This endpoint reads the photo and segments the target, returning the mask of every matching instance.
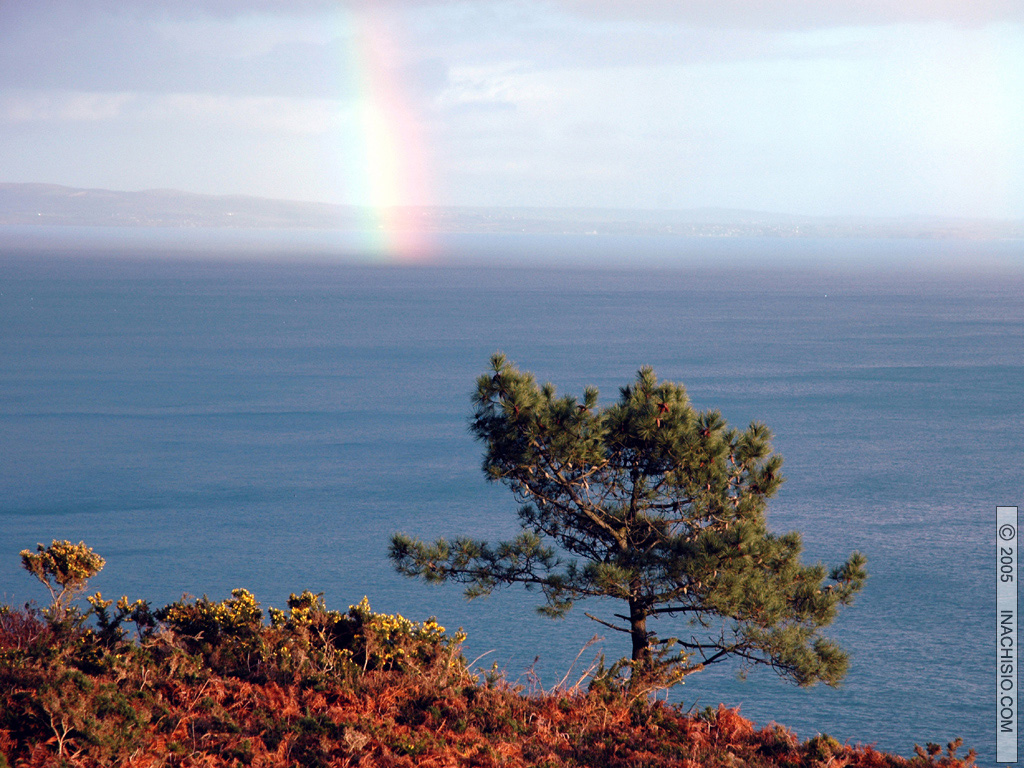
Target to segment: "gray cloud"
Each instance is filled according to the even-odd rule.
[[[558,4],[581,16],[653,20],[697,26],[743,29],[782,30],[800,30],[850,26],[868,26],[910,23],[945,22],[960,26],[977,26],[1003,22],[1024,23],[1024,4],[1016,0],[878,0],[777,0],[773,2],[752,2],[748,0],[636,0],[627,3],[620,0],[555,0]]]
[[[940,20],[965,25],[1024,20],[1024,2],[1003,0],[827,0],[795,0],[755,3],[744,0],[646,0],[555,0],[519,3],[482,2],[469,4],[437,0],[152,0],[128,4],[121,0],[0,0],[0,87],[21,88],[288,96],[312,98],[341,97],[351,94],[352,84],[342,79],[348,39],[334,35],[346,10],[379,15],[386,23],[400,18],[412,43],[389,61],[396,79],[410,88],[414,97],[430,98],[446,87],[448,67],[483,62],[515,62],[524,69],[572,68],[826,56],[858,56],[858,43],[832,47],[786,39],[777,33],[821,27]],[[237,38],[234,50],[217,46],[216,35],[246,16],[275,17],[319,29],[319,35],[244,49],[244,37]],[[424,12],[388,17],[388,12],[433,8],[432,20],[421,30]],[[171,38],[164,33],[175,26],[184,37]],[[437,24],[448,25],[440,35]]]
[[[42,0],[30,9],[27,1],[0,5],[0,87],[11,89],[50,89],[109,92],[200,93],[247,96],[284,96],[304,98],[346,98],[358,87],[345,67],[353,41],[341,35],[341,26],[317,19],[310,25],[318,34],[289,39],[270,45],[255,39],[248,40],[243,26],[229,47],[216,38],[234,25],[229,13],[241,6],[274,9],[286,4],[270,1],[246,4],[212,0],[202,3],[146,3],[147,16],[138,11],[139,5],[90,0],[63,5]],[[415,94],[434,94],[445,86],[448,73],[442,59],[405,50],[406,59],[386,62],[397,79]],[[166,6],[188,6],[225,16],[216,20],[170,20],[161,13]],[[297,6],[318,9],[329,4],[310,0]],[[292,3],[286,13],[297,13]]]
[[[384,13],[411,9],[451,7],[463,11],[489,7],[524,11],[535,14],[562,8],[582,17],[606,17],[620,20],[653,21],[699,26],[753,29],[800,29],[940,21],[967,27],[1001,22],[1024,23],[1024,5],[1018,0],[773,0],[754,2],[750,0],[535,0],[514,3],[488,0],[468,4],[463,0],[244,0],[148,0],[137,3],[120,0],[8,0],[0,5],[0,18],[17,19],[20,14],[56,16],[79,22],[93,18],[116,16],[140,19],[232,19],[253,15],[295,17],[350,11]]]
[[[501,6],[534,6],[534,10],[561,6],[581,15],[605,15],[620,19],[671,21],[700,26],[770,29],[799,29],[939,21],[967,26],[1024,21],[1024,5],[1017,0],[839,0],[769,0],[765,3],[746,0],[605,0],[536,0],[524,3],[504,3],[491,0],[474,4]],[[210,16],[228,18],[256,14],[291,16],[329,12],[341,9],[365,11],[467,5],[456,0],[201,0],[190,2],[175,0],[149,0],[144,4],[126,4],[118,0],[82,0],[83,6],[123,12],[126,6],[146,7],[145,14],[157,12],[176,17]]]
[[[137,19],[190,20],[201,19],[217,19],[228,20],[251,16],[302,17],[349,11],[378,11],[459,4],[454,0],[146,0],[142,2],[127,2],[120,0],[6,0],[0,6],[0,18],[15,19],[27,16],[59,16],[73,23],[114,16]]]

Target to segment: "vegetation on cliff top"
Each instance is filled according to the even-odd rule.
[[[640,766],[685,768],[849,766],[855,768],[935,767],[954,768],[973,765],[973,754],[957,758],[958,740],[945,749],[930,744],[908,759],[818,735],[802,743],[786,728],[772,723],[760,729],[725,706],[695,715],[631,691],[622,678],[597,664],[573,682],[545,692],[510,683],[495,671],[474,671],[460,653],[461,633],[450,634],[434,620],[420,622],[373,612],[365,598],[346,612],[328,610],[320,594],[291,595],[286,608],[264,611],[251,593],[240,588],[224,601],[184,599],[154,611],[144,600],[106,600],[98,593],[88,597],[89,608],[82,612],[67,596],[84,593],[87,579],[102,567],[102,560],[83,544],[56,542],[23,555],[23,565],[50,588],[54,602],[46,609],[0,607],[0,766],[318,766]]]

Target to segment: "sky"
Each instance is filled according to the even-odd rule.
[[[0,182],[36,182],[124,190],[161,188],[374,206],[439,205],[688,209],[714,207],[813,215],[1024,217],[1024,4],[1016,0],[577,0],[452,2],[439,0],[0,0]]]

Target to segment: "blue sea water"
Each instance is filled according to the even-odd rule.
[[[62,254],[9,248],[0,263],[0,602],[43,601],[43,590],[19,569],[18,551],[55,538],[85,540],[108,560],[93,588],[163,604],[188,593],[222,599],[235,587],[248,587],[268,607],[305,588],[324,592],[328,605],[343,609],[367,594],[374,609],[467,629],[467,657],[500,664],[515,679],[534,661],[546,687],[562,679],[583,643],[602,630],[576,610],[563,622],[536,616],[536,595],[514,590],[467,603],[456,586],[432,587],[396,576],[386,558],[388,536],[398,530],[425,538],[461,534],[496,539],[516,533],[515,504],[507,490],[483,481],[480,450],[467,430],[472,384],[496,349],[565,392],[597,384],[607,404],[643,363],[686,387],[696,407],[719,409],[734,426],[761,419],[773,429],[787,480],[769,510],[772,529],[802,531],[807,560],[836,564],[856,548],[868,555],[869,585],[830,631],[853,656],[844,686],[797,689],[760,668],[740,682],[734,665],[695,674],[671,695],[686,706],[736,706],[760,724],[778,720],[806,738],[820,732],[908,755],[916,744],[962,736],[987,766],[995,757],[995,507],[1020,504],[1024,495],[1024,273],[1005,267],[1016,244],[750,241],[684,244],[694,258],[671,261],[666,240],[631,240],[629,258],[609,258],[626,240],[544,239],[550,259],[513,259],[540,240],[463,238],[448,266],[391,266],[290,255],[286,258],[139,256],[129,248]],[[618,637],[602,645],[612,657],[628,652]],[[832,255],[844,268],[819,269]],[[931,252],[942,268],[923,269]],[[613,605],[582,607],[611,613]]]

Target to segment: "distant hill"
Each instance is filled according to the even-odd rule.
[[[928,217],[899,218],[815,217],[726,209],[660,210],[560,208],[409,207],[401,209],[399,219],[412,229],[428,232],[651,235],[664,234],[705,237],[833,237],[1024,238],[1024,221]],[[76,188],[48,184],[0,183],[0,226],[36,225],[195,228],[366,230],[378,227],[379,219],[370,209],[352,206],[240,196],[202,195],[173,190],[120,191]]]
[[[131,192],[96,189],[80,189],[48,184],[18,184],[0,183],[0,225],[24,225],[29,224],[91,226],[284,228],[343,228],[357,224],[362,213],[360,209],[327,204],[277,200],[240,196],[216,196],[195,194],[173,190],[150,190]]]

